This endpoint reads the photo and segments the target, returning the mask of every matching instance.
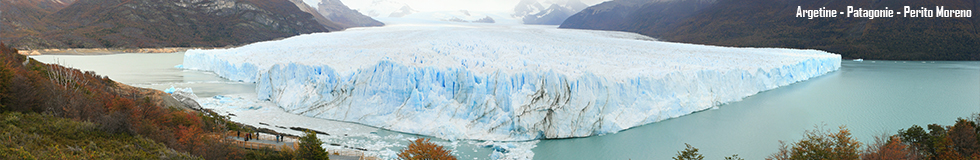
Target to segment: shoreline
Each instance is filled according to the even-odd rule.
[[[27,50],[19,50],[18,54],[31,56],[36,55],[104,55],[126,53],[167,53],[184,52],[191,49],[213,49],[217,47],[209,47],[211,48],[203,47],[165,47],[163,48],[78,48],[56,49],[49,49]]]

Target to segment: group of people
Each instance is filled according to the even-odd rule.
[[[253,139],[253,135],[254,134],[255,134],[255,138],[254,139],[257,139],[258,135],[258,134],[256,131],[255,133],[246,133],[245,138],[244,136],[244,141],[248,141],[252,139]],[[237,135],[238,137],[242,137],[241,135],[241,131],[237,131]]]
[[[244,136],[244,141],[246,141],[246,142],[252,139],[258,139],[259,135],[259,133],[257,132],[254,132],[250,133],[246,133],[245,138]],[[284,140],[284,136],[279,134],[275,134],[275,141],[278,142],[283,142]],[[237,135],[238,137],[242,137],[241,135],[241,131],[237,131]],[[253,136],[254,133],[254,138]]]

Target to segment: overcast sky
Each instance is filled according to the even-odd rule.
[[[424,11],[450,11],[459,10],[482,11],[511,11],[520,0],[386,0],[389,1],[393,1],[407,4],[415,10]],[[346,5],[354,9],[364,6],[369,6],[374,0],[340,0]],[[608,0],[579,0],[582,2],[591,6]],[[303,0],[312,7],[316,7],[321,0]],[[538,0],[541,1],[550,1],[548,0]]]

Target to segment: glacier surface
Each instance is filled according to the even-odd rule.
[[[258,99],[269,100],[288,112],[313,117],[359,123],[402,132],[430,135],[446,139],[469,139],[503,141],[518,141],[548,138],[582,137],[616,132],[636,126],[684,115],[741,99],[759,92],[791,84],[837,70],[840,66],[841,56],[823,51],[768,48],[738,48],[662,42],[637,34],[621,32],[557,29],[552,26],[462,25],[443,24],[430,25],[413,24],[351,29],[347,31],[302,35],[280,40],[255,43],[237,48],[206,50],[190,50],[185,53],[183,68],[210,71],[230,80],[256,83]]]

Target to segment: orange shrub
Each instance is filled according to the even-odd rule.
[[[451,151],[433,143],[429,142],[429,139],[425,138],[419,138],[409,144],[407,148],[403,149],[398,155],[399,158],[406,160],[456,160],[456,157],[450,155]]]

